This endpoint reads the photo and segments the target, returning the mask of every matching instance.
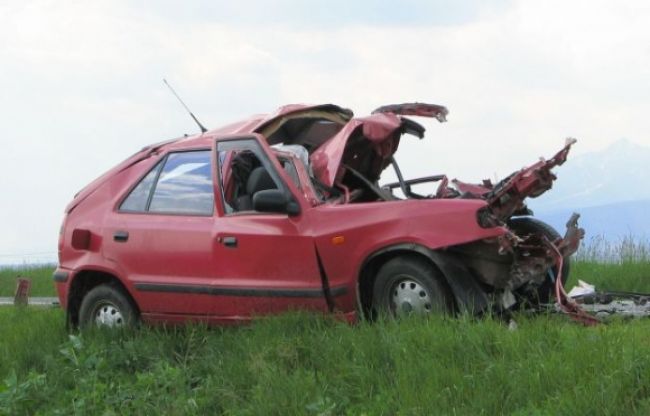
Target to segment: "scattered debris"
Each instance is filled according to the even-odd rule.
[[[633,292],[607,291],[597,292],[595,286],[581,280],[579,280],[578,285],[571,289],[568,295],[575,303],[583,311],[598,318],[609,318],[614,316],[629,317],[650,317],[650,294]],[[556,309],[560,309],[559,304]]]
[[[518,329],[518,325],[516,321],[514,319],[510,319],[508,322],[508,330],[511,331],[515,331]]]
[[[568,293],[567,295],[572,298],[576,298],[581,296],[590,295],[595,293],[595,286],[585,282],[582,280],[578,280],[578,286],[574,286]]]

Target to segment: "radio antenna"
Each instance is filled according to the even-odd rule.
[[[207,130],[200,122],[190,110],[180,97],[175,91],[172,87],[167,81],[167,80],[163,78],[163,81],[167,86],[173,94],[179,101],[199,127],[202,133],[208,132],[207,131]]]

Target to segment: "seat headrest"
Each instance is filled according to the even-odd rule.
[[[263,166],[259,166],[251,172],[247,181],[246,188],[247,194],[252,196],[255,193],[262,190],[277,189],[277,186],[268,172]]]

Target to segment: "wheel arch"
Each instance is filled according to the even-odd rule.
[[[359,272],[357,283],[357,301],[361,311],[366,318],[370,316],[374,279],[380,267],[395,257],[412,255],[424,258],[441,273],[445,280],[444,282],[452,294],[456,309],[462,313],[468,312],[473,314],[483,312],[488,306],[488,299],[486,294],[469,270],[455,257],[448,253],[434,250],[416,243],[401,243],[382,248],[369,255],[363,262]]]
[[[68,325],[72,327],[77,327],[79,323],[79,314],[82,300],[89,291],[98,286],[104,284],[109,284],[121,290],[134,307],[135,311],[139,315],[140,311],[137,303],[128,289],[118,276],[111,272],[103,270],[93,269],[84,269],[75,273],[74,277],[70,284],[66,312]]]

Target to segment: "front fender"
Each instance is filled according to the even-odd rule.
[[[478,224],[477,212],[487,204],[481,200],[409,200],[337,205],[323,205],[308,211],[305,218],[310,226],[331,286],[345,285],[354,293],[364,263],[374,254],[389,247],[406,245],[410,247],[422,247],[421,251],[437,265],[449,281],[449,285],[457,298],[460,307],[479,310],[484,307],[485,302],[468,278],[447,277],[456,275],[470,276],[463,266],[450,257],[439,258],[435,250],[443,250],[448,247],[500,236],[508,231],[502,227],[483,228]],[[348,299],[337,299],[337,306],[342,306],[345,312],[356,304],[356,293]]]

